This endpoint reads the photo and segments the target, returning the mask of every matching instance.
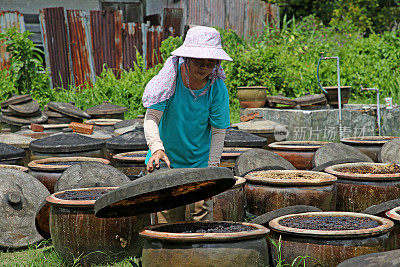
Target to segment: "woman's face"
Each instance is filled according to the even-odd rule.
[[[213,70],[217,65],[219,63],[218,60],[212,59],[203,59],[189,58],[188,62],[189,64],[190,74],[194,76],[198,79],[206,79],[213,71]]]

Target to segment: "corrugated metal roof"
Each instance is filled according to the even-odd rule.
[[[20,32],[24,32],[25,30],[25,24],[23,19],[23,15],[17,11],[0,11],[0,32],[4,32],[9,28],[11,28],[16,27]],[[8,69],[10,64],[9,60],[10,56],[8,52],[6,52],[6,46],[2,45],[4,41],[0,41],[0,69]]]
[[[119,77],[119,72],[122,68],[122,13],[119,11],[90,11],[90,17],[91,33],[93,54],[95,70],[96,75],[100,75],[103,69],[103,65],[106,64],[108,68],[112,68],[114,73]]]
[[[92,53],[90,41],[90,36],[88,24],[88,17],[86,12],[78,10],[67,10],[67,16],[70,44],[72,66],[74,78],[75,86],[79,86],[86,82],[90,83],[95,81],[95,76]]]
[[[58,7],[54,8],[45,8],[40,10],[40,21],[42,29],[42,35],[47,65],[50,65],[50,74],[53,87],[59,87],[68,88],[68,86],[71,82],[70,72],[69,49],[68,43],[67,28],[65,20],[64,11],[64,7]]]

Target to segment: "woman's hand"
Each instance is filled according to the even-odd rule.
[[[163,160],[168,166],[170,169],[170,163],[169,159],[163,150],[157,150],[157,151],[153,153],[149,160],[147,164],[147,171],[151,172],[152,171],[154,170],[154,164],[156,168],[159,168],[160,164],[160,160]]]

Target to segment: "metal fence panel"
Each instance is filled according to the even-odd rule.
[[[149,27],[148,25],[144,24],[143,25],[144,26],[146,30],[145,29],[146,37],[146,59],[147,67],[150,68],[156,66],[157,64],[162,62],[161,53],[160,51],[161,43],[164,39],[164,28],[161,26],[156,26]]]
[[[119,72],[122,68],[122,13],[119,11],[90,11],[90,19],[91,33],[95,70],[96,75],[100,75],[103,69],[103,65],[106,64],[108,68],[111,68],[116,75],[119,76]]]
[[[0,32],[4,32],[9,28],[11,28],[16,27],[20,32],[24,32],[25,30],[25,25],[23,17],[23,15],[17,11],[0,11]],[[8,52],[6,52],[6,47],[7,46],[3,45],[3,41],[0,41],[0,69],[8,69],[10,65],[10,56]]]
[[[40,21],[42,29],[42,37],[44,46],[46,61],[50,69],[50,75],[53,87],[59,87],[68,88],[68,85],[71,84],[70,70],[69,51],[67,31],[63,7],[57,7],[55,8],[45,8],[40,10]]]
[[[123,59],[123,69],[127,70],[134,68],[134,62],[137,62],[136,55],[137,50],[141,55],[143,52],[143,48],[142,33],[141,24],[131,23],[123,23],[122,39]]]
[[[92,53],[90,39],[90,35],[88,23],[88,17],[86,12],[79,10],[67,10],[67,16],[69,35],[70,40],[69,41],[71,54],[72,68],[74,79],[75,87],[83,84],[86,82],[93,83],[95,80],[95,76]]]
[[[176,36],[181,36],[181,29],[183,14],[183,9],[181,8],[164,8],[163,13],[163,26],[165,30],[164,38],[168,38],[169,36],[178,37]]]

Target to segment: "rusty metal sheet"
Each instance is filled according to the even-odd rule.
[[[161,53],[160,51],[161,43],[164,39],[163,37],[164,33],[164,28],[161,26],[151,27],[145,26],[146,32],[146,58],[147,68],[151,68],[157,65],[158,63],[162,62]]]
[[[0,9],[0,32],[4,32],[9,28],[16,27],[20,32],[24,32],[25,30],[25,25],[23,17],[23,15],[17,11],[1,11]],[[4,41],[0,41],[0,69],[8,69],[10,65],[9,58],[10,60],[10,56],[8,52],[6,52],[6,46],[2,45]]]
[[[71,52],[72,69],[74,78],[75,86],[83,85],[85,82],[92,83],[95,81],[95,74],[92,53],[90,41],[90,36],[88,24],[88,17],[86,12],[79,10],[67,10],[67,16],[69,35],[70,50]]]
[[[164,37],[164,38],[168,38],[170,36],[176,37],[181,35],[181,29],[183,14],[183,9],[181,8],[164,8],[163,13],[163,25],[165,30]]]
[[[103,69],[103,65],[106,64],[108,68],[111,68],[118,77],[122,66],[122,11],[102,11],[90,11],[90,18],[92,45],[94,60],[95,71],[96,75],[100,75]]]
[[[122,45],[123,67],[126,70],[134,68],[134,62],[136,62],[136,51],[143,55],[143,50],[142,31],[141,24],[131,23],[123,23],[122,38]]]
[[[42,30],[42,35],[45,53],[46,62],[50,67],[50,74],[53,87],[59,87],[68,88],[68,85],[71,83],[68,38],[67,28],[66,24],[63,7],[56,7],[54,8],[48,8],[40,9],[40,22]]]

